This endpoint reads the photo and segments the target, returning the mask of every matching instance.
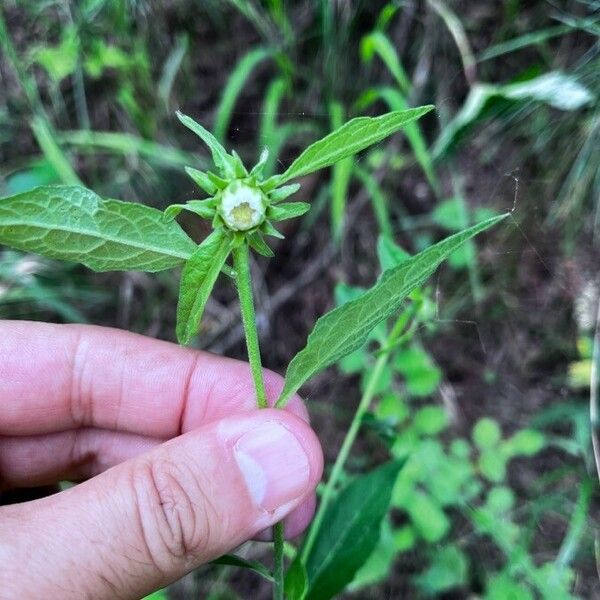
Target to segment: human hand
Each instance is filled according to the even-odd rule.
[[[307,423],[307,411],[297,397],[283,410],[256,410],[251,375],[247,364],[112,329],[6,321],[0,325],[0,490],[48,485],[63,480],[87,481],[60,493],[37,500],[0,507],[0,590],[9,598],[138,598],[171,582],[192,569],[228,551],[287,516],[285,533],[296,536],[308,524],[314,509],[314,489],[322,474],[322,453],[317,439]],[[265,386],[272,402],[283,384],[279,376],[265,371]]]

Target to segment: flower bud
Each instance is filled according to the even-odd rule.
[[[219,210],[221,216],[226,225],[231,229],[235,231],[247,231],[261,224],[265,220],[266,203],[266,197],[261,190],[239,180],[236,180],[231,183],[222,191],[221,196]]]

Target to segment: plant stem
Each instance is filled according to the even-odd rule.
[[[273,571],[274,583],[273,596],[274,600],[284,600],[284,522],[279,522],[273,527],[274,549],[274,567]]]
[[[312,523],[302,549],[301,560],[305,562],[311,550],[323,521],[326,510],[332,499],[344,467],[361,425],[364,415],[368,410],[375,394],[379,380],[389,360],[390,352],[383,352],[378,357],[351,423],[343,442],[322,495],[320,504]],[[400,316],[382,347],[389,348],[402,332],[406,325],[406,320]]]
[[[236,281],[240,305],[240,309],[245,335],[249,361],[256,393],[257,407],[262,408],[268,407],[262,372],[262,368],[253,298],[248,247],[245,240],[241,245],[233,250],[234,269],[236,274]]]
[[[242,244],[233,250],[234,269],[236,274],[236,281],[242,319],[245,334],[248,356],[255,388],[258,409],[268,407],[263,377],[259,343],[254,306],[248,246],[245,240]],[[273,596],[274,600],[284,600],[284,526],[282,521],[274,525],[273,529],[274,545],[274,568],[273,572],[274,580]]]

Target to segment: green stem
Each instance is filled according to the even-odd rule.
[[[389,360],[389,352],[383,352],[377,359],[368,382],[341,447],[322,495],[320,505],[314,518],[302,549],[301,560],[305,563],[314,543],[324,518],[325,512],[334,495],[341,475],[365,415],[369,408],[377,389],[378,383]],[[383,346],[389,348],[402,332],[406,325],[406,320],[400,317],[395,324]]]
[[[274,547],[274,567],[273,571],[274,583],[273,596],[274,600],[284,600],[284,544],[285,540],[284,535],[284,522],[279,522],[273,527]]]
[[[236,274],[236,280],[243,326],[245,334],[248,356],[255,388],[258,408],[267,408],[268,406],[264,384],[258,336],[254,306],[248,247],[245,239],[242,244],[233,250],[234,269]],[[274,600],[284,600],[284,526],[281,521],[273,526],[274,546],[274,581],[273,596]]]
[[[249,362],[256,392],[257,406],[264,409],[268,406],[263,378],[261,360],[253,298],[249,258],[248,244],[244,241],[241,245],[233,250],[234,269],[236,274],[236,281],[240,305],[240,309],[245,335]]]

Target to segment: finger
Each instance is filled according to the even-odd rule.
[[[6,548],[0,585],[8,584],[18,597],[105,598],[138,598],[180,577],[191,569],[230,550],[263,529],[271,526],[300,504],[314,489],[322,473],[322,455],[316,436],[304,421],[285,411],[266,409],[213,422],[164,444],[89,481],[55,496],[27,504],[3,508],[0,512],[0,538]],[[28,577],[19,576],[25,563]]]
[[[255,407],[252,379],[248,364],[114,329],[89,326],[18,322],[3,322],[0,326],[0,435],[25,435],[65,430],[85,426],[124,431],[159,438],[168,438],[230,414],[251,410]],[[265,384],[268,398],[273,404],[282,386],[282,377],[265,370]],[[290,410],[306,419],[307,412],[297,396],[288,406]]]
[[[61,481],[83,481],[99,474],[110,468],[137,456],[154,448],[165,441],[153,438],[126,433],[88,428],[35,436],[0,437],[0,493],[17,488],[32,488],[51,485]],[[286,517],[285,534],[288,539],[297,536],[307,527],[314,513],[316,498],[312,495]],[[269,531],[256,537],[265,542],[273,537]],[[3,504],[9,504],[13,501],[9,495],[3,495]]]
[[[81,481],[97,475],[114,466],[150,450],[165,440],[127,433],[110,431],[91,428],[84,428],[61,432],[32,436],[0,437],[0,491],[20,487],[31,487],[48,485],[61,481]]]

